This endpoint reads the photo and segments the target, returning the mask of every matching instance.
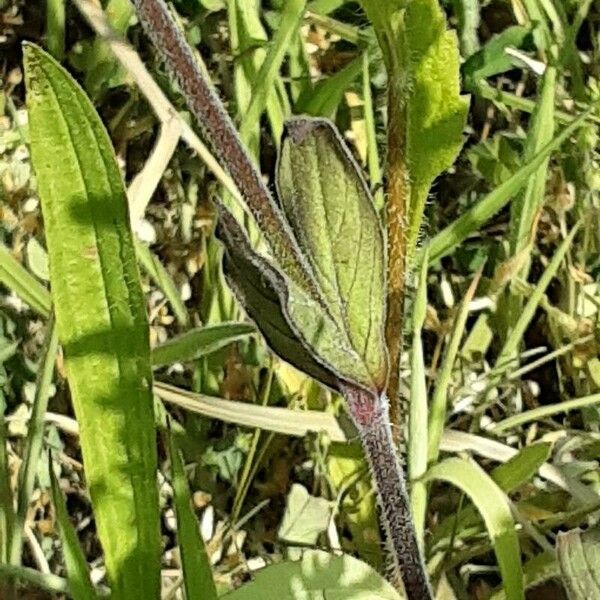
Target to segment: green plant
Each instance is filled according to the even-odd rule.
[[[16,511],[0,510],[1,593],[14,597],[17,579],[54,591],[90,599],[102,593],[93,584],[53,473],[44,485],[48,401],[59,340],[65,353],[78,424],[69,427],[79,434],[98,533],[115,597],[158,596],[154,428],[162,429],[173,485],[182,585],[188,598],[217,596],[207,554],[196,527],[181,454],[203,471],[207,463],[220,468],[220,477],[232,484],[227,538],[235,538],[254,490],[251,485],[278,439],[275,434],[304,436],[314,473],[313,491],[294,482],[279,536],[283,544],[319,544],[336,520],[350,528],[341,545],[381,568],[370,479],[380,491],[381,525],[391,546],[391,582],[411,597],[431,597],[428,575],[439,594],[469,596],[468,585],[497,585],[493,598],[523,599],[527,587],[558,576],[560,562],[566,587],[575,598],[581,544],[592,557],[597,539],[572,532],[569,542],[554,543],[555,529],[587,523],[597,506],[593,429],[597,424],[598,359],[591,316],[598,301],[586,270],[594,271],[593,188],[577,177],[576,212],[554,199],[557,175],[574,178],[569,153],[591,163],[580,171],[591,176],[593,81],[587,89],[576,36],[592,4],[565,8],[549,0],[541,8],[534,2],[514,3],[519,25],[480,45],[477,24],[483,20],[479,5],[466,0],[449,3],[457,11],[465,87],[481,101],[491,98],[509,124],[473,146],[474,134],[450,180],[467,186],[459,192],[441,189],[438,205],[425,208],[432,181],[453,163],[461,147],[467,104],[459,95],[457,43],[436,1],[362,2],[364,14],[349,15],[344,0],[273,2],[203,0],[177,6],[186,22],[174,25],[164,4],[139,0],[137,9],[179,88],[173,89],[133,29],[132,40],[172,99],[182,92],[218,163],[148,75],[137,55],[105,27],[107,21],[89,0],[74,0],[98,34],[90,62],[67,53],[108,122],[116,150],[123,158],[123,141],[152,129],[154,120],[135,94],[108,93],[128,75],[139,85],[158,117],[160,129],[155,151],[128,190],[130,213],[110,140],[83,92],[59,65],[31,45],[26,50],[29,126],[18,133],[30,141],[44,215],[52,294],[16,260],[20,235],[8,233],[0,222],[0,281],[47,321],[16,490],[10,489],[10,455],[0,454],[0,495],[6,508],[16,495]],[[200,240],[189,237],[205,167],[177,152],[162,184],[183,203],[175,208],[188,247],[202,247],[202,293],[199,311],[184,304],[169,267],[132,235],[180,137],[198,153],[226,190],[218,204],[217,237],[225,244],[224,276],[274,352],[344,397],[355,426],[329,412],[337,404],[266,352],[252,325],[236,322],[238,311],[221,277],[222,248],[209,231]],[[285,561],[259,572],[253,582],[227,594],[233,599],[299,593],[396,598],[400,595],[361,561],[307,551],[300,562]],[[52,490],[66,568],[66,579],[19,566],[31,491],[38,485]],[[213,27],[225,19],[233,58],[231,111],[241,124],[239,136],[187,41],[210,45]],[[355,49],[346,66],[318,82],[311,78],[301,22],[340,36]],[[516,381],[548,363],[560,367],[560,398],[545,406],[523,405]],[[177,334],[149,351],[140,282],[158,291],[174,320],[169,332]],[[539,101],[494,89],[483,80],[531,64],[546,67],[536,86],[526,87]],[[220,398],[230,384],[221,371],[233,343],[243,369],[254,373],[245,401]],[[0,305],[0,401],[15,360],[22,358]],[[256,166],[266,158],[260,118],[264,112],[278,154],[276,198]],[[193,413],[255,429],[251,435],[232,427],[219,449],[197,428]],[[61,57],[66,39],[63,2],[48,3],[48,48]],[[545,355],[527,363],[531,333],[546,318],[552,348]],[[347,131],[349,121],[372,187],[332,122],[289,113],[332,117]],[[123,32],[131,26],[129,2],[108,2],[109,19]],[[511,202],[508,232],[478,231]],[[27,267],[43,280],[44,243],[26,251]],[[410,406],[400,405],[400,364],[410,368]],[[193,393],[164,382],[185,367]],[[398,454],[407,451],[410,503]],[[435,236],[418,244],[427,212]],[[170,419],[161,399],[187,412]],[[517,110],[533,112],[525,133]],[[365,106],[358,109],[346,91],[359,92]],[[577,136],[578,145],[561,154],[560,146]],[[387,109],[383,114],[382,80],[387,77]],[[52,452],[51,468],[60,469],[60,454]],[[208,453],[197,460],[198,446],[208,443]],[[123,458],[144,454],[127,469]],[[454,311],[451,294],[463,294]],[[307,432],[327,432],[330,442]],[[11,445],[11,427],[0,436]],[[153,497],[147,508],[138,496]]]

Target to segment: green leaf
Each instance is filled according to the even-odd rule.
[[[413,0],[407,4],[404,27],[406,33],[404,51],[407,57],[410,74],[409,91],[407,95],[407,159],[411,184],[409,217],[408,247],[410,256],[416,244],[420,230],[425,203],[432,183],[437,176],[452,165],[463,144],[462,134],[466,121],[469,105],[468,99],[460,94],[458,41],[454,32],[447,30],[444,15],[436,0]]]
[[[385,60],[390,90],[389,121],[400,126],[398,131],[392,132],[388,143],[399,145],[407,167],[404,179],[410,182],[406,202],[406,213],[408,220],[406,239],[407,257],[412,255],[417,243],[429,189],[435,178],[453,163],[463,143],[462,133],[468,110],[468,99],[460,95],[458,42],[455,33],[447,30],[444,15],[437,0],[396,0],[385,2],[378,0],[363,0],[362,3],[374,28]]]
[[[210,563],[204,543],[200,534],[199,525],[193,512],[192,501],[182,459],[174,440],[174,436],[169,431],[169,453],[171,464],[175,508],[177,523],[177,538],[180,552],[183,575],[183,581],[187,599],[217,600],[217,594]]]
[[[297,600],[301,598],[325,598],[333,600],[401,600],[402,596],[373,569],[364,563],[348,555],[334,556],[322,551],[311,550],[304,553],[302,559],[296,562],[284,562],[267,567],[257,572],[254,581],[224,596],[224,600],[254,600],[264,598],[276,598],[280,600]]]
[[[374,390],[384,389],[387,373],[387,358],[383,340],[385,284],[383,234],[371,195],[359,169],[335,128],[327,120],[298,118],[287,122],[277,169],[278,196],[283,210],[303,252],[312,268],[328,313],[338,329],[337,345],[354,358],[353,371],[342,373],[346,377]],[[323,354],[325,360],[342,372],[341,359]]]
[[[532,478],[549,457],[552,445],[549,443],[536,443],[522,449],[515,456],[505,463],[495,468],[491,475],[493,480],[497,483],[499,487],[507,493],[515,489]]]
[[[91,581],[87,562],[79,543],[76,532],[69,519],[66,504],[52,465],[50,465],[52,500],[56,513],[56,517],[60,530],[62,545],[62,552],[65,563],[70,594],[76,600],[95,600],[97,596]]]
[[[314,88],[307,89],[304,94],[300,96],[294,108],[295,114],[305,114],[317,117],[333,118],[347,90],[358,77],[361,72],[363,58],[359,56],[333,75],[317,83]]]
[[[88,98],[62,67],[36,46],[25,45],[25,68],[32,154],[42,205],[50,265],[50,276],[60,342],[64,348],[66,370],[76,416],[81,429],[80,438],[87,480],[114,599],[137,597],[156,598],[159,592],[160,556],[158,498],[156,482],[157,459],[155,442],[150,353],[145,302],[139,279],[124,187],[108,136]]]
[[[278,167],[278,183],[281,205],[296,237],[303,261],[315,272],[316,299],[253,251],[240,227],[227,211],[222,208],[218,231],[227,248],[224,266],[228,281],[275,351],[283,358],[327,385],[339,390],[341,382],[353,384],[376,393],[382,391],[387,375],[387,359],[383,336],[385,278],[383,236],[370,194],[359,170],[332,124],[325,120],[298,118],[288,122]],[[347,240],[357,240],[359,245],[351,244]]]
[[[23,539],[23,529],[30,504],[41,454],[44,431],[44,419],[47,409],[54,372],[54,368],[58,347],[58,335],[55,320],[51,315],[49,321],[41,356],[36,381],[36,388],[29,421],[23,459],[19,473],[19,490],[14,532],[12,540],[11,559],[12,564],[19,564],[21,560]]]
[[[191,361],[219,350],[234,342],[243,338],[255,332],[255,328],[251,324],[230,322],[193,329],[169,340],[153,349],[152,354],[152,365],[157,366],[171,364],[177,362]]]
[[[433,237],[429,244],[430,263],[436,262],[449,253],[473,232],[478,231],[487,221],[504,207],[522,187],[526,185],[531,177],[550,155],[560,147],[584,122],[589,115],[589,110],[580,115],[567,126],[546,145],[527,163],[518,170],[507,180],[482,199],[452,223]]]
[[[462,68],[465,81],[465,88],[471,91],[476,91],[478,82],[483,79],[505,72],[513,68],[515,59],[505,52],[507,48],[522,48],[531,38],[531,29],[523,26],[512,26],[494,36],[477,52],[468,58]]]
[[[491,539],[502,576],[504,586],[508,598],[512,600],[524,600],[523,576],[518,539],[508,500],[506,496],[487,474],[474,462],[456,458],[452,458],[439,463],[430,469],[426,476],[427,481],[436,479],[446,481],[459,488],[469,496],[482,516]]]
[[[46,288],[34,277],[14,258],[6,247],[0,243],[0,282],[10,290],[14,292],[36,312],[43,316],[49,316],[51,308],[51,301],[50,294]]]
[[[223,265],[226,278],[228,283],[273,350],[292,365],[333,388],[337,387],[337,379],[334,372],[315,359],[302,340],[300,332],[292,325],[293,321],[289,316],[288,301],[292,284],[271,264],[253,251],[249,241],[236,220],[224,207],[220,207],[217,234],[226,246]],[[319,306],[297,289],[297,295],[304,299],[309,309],[317,316],[320,310]]]
[[[564,583],[570,600],[589,600],[600,597],[600,529],[596,528],[585,532],[578,530],[573,530],[566,533],[559,534],[557,541],[557,552]]]

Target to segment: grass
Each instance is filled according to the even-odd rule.
[[[80,598],[104,594],[107,585],[128,599],[146,584],[173,597],[259,592],[240,585],[265,564],[276,563],[285,571],[302,552],[278,536],[280,522],[294,520],[288,497],[293,484],[302,485],[313,502],[314,522],[329,523],[305,544],[314,550],[343,551],[379,567],[383,560],[364,461],[339,396],[276,358],[236,306],[220,272],[221,251],[213,235],[215,212],[210,196],[224,196],[243,221],[242,194],[204,138],[124,0],[110,0],[103,13],[90,0],[52,1],[47,8],[6,0],[0,8],[8,24],[0,106],[0,403],[4,410],[0,458],[0,596],[21,597],[31,586]],[[435,586],[443,575],[455,598],[534,598],[533,583],[544,598],[580,597],[570,575],[581,542],[594,547],[594,536],[556,544],[558,531],[593,526],[599,502],[598,429],[600,422],[598,178],[596,79],[598,6],[592,2],[481,3],[460,0],[440,3],[450,27],[456,31],[471,104],[453,156],[443,164],[430,191],[428,169],[412,167],[411,215],[406,266],[404,327],[392,336],[399,341],[400,409],[394,432],[402,439],[418,536]],[[404,93],[398,72],[385,82],[394,58],[381,39],[400,35],[389,15],[338,0],[293,3],[202,0],[174,5],[188,39],[198,51],[271,189],[284,118],[296,113],[333,117],[362,164],[381,214],[390,201],[389,132],[386,90]],[[141,325],[147,312],[152,354],[134,343],[135,333],[114,332],[115,343],[91,369],[86,359],[75,371],[68,332],[109,314],[93,294],[82,296],[99,272],[91,270],[67,291],[72,255],[58,253],[79,243],[71,233],[83,224],[66,210],[65,197],[78,195],[76,174],[63,174],[55,206],[66,211],[53,221],[47,212],[43,178],[33,176],[28,149],[42,130],[31,114],[27,123],[20,40],[41,43],[83,86],[110,132],[106,148],[119,159],[112,181],[125,177],[133,231],[147,241],[130,239],[127,281],[139,291],[116,286],[119,254],[101,225],[98,251],[81,247],[84,267],[96,253],[109,265],[99,286],[114,293],[107,305],[119,314],[124,293],[140,296],[132,320]],[[110,394],[119,412],[130,407],[134,384],[116,366],[136,352],[135,366],[154,378],[154,415],[148,401],[141,428],[135,417],[117,436],[127,448],[154,448],[153,421],[162,432],[156,464],[146,464],[146,494],[159,471],[160,565],[155,545],[151,582],[135,583],[140,570],[110,543],[120,509],[98,485],[96,466],[112,454],[86,433],[100,422],[106,434],[117,424],[106,414],[81,411],[81,397],[105,394],[103,380],[115,383]],[[542,75],[492,41],[514,24],[525,28],[517,50],[547,67]],[[397,118],[416,123],[436,101],[422,102],[416,91],[426,69],[411,53],[414,99]],[[128,542],[158,525],[158,515],[139,513],[119,528]],[[92,140],[79,133],[73,143],[87,174],[97,168]],[[31,239],[50,252],[51,288],[37,267]],[[436,153],[406,142],[412,161],[436,163]],[[121,188],[114,208],[124,237],[132,229],[121,211],[126,189]],[[52,415],[79,421],[67,434]],[[106,470],[126,482],[130,472],[118,466]],[[414,49],[420,40],[411,30],[403,42]],[[304,561],[325,560],[307,551]],[[56,351],[58,334],[67,359]],[[437,3],[411,0],[422,8]],[[109,38],[108,23],[119,33]]]

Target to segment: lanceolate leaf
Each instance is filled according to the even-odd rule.
[[[408,257],[412,255],[419,235],[426,199],[433,180],[453,163],[463,143],[462,134],[468,109],[468,99],[460,95],[458,42],[455,33],[446,29],[446,22],[438,0],[392,0],[388,2],[377,0],[361,0],[373,25],[386,62],[392,102],[387,109],[395,113],[387,116],[391,121],[402,126],[387,143],[404,146],[401,150],[405,158],[407,171],[404,175],[410,187],[406,199],[406,212],[409,228],[405,237]]]
[[[42,206],[50,264],[51,285],[60,343],[64,346],[66,369],[76,415],[81,429],[80,441],[99,537],[102,544],[113,598],[157,598],[159,590],[160,558],[158,498],[156,482],[157,461],[155,440],[150,355],[145,301],[140,285],[124,187],[107,134],[87,97],[61,66],[34,45],[25,46],[25,66],[32,155]]]
[[[340,334],[338,339],[345,340],[348,347],[355,350],[357,362],[362,362],[371,380],[359,382],[378,390],[383,390],[387,374],[386,353],[383,341],[385,283],[383,233],[369,190],[360,171],[338,133],[328,120],[297,118],[287,122],[278,165],[278,195],[282,208],[313,271],[328,310]]]
[[[227,248],[224,258],[224,269],[227,281],[250,316],[254,320],[271,347],[277,354],[296,367],[332,388],[338,388],[338,378],[332,367],[326,366],[313,355],[302,340],[302,335],[293,324],[288,308],[291,283],[267,261],[253,251],[246,236],[232,215],[221,206],[217,231]],[[296,295],[302,298],[310,312],[318,316],[322,310],[320,306],[302,294],[301,290],[296,290]],[[328,323],[332,323],[328,317],[324,316]]]
[[[446,22],[437,0],[411,0],[407,6],[404,26],[406,34],[404,52],[407,57],[410,81],[406,96],[408,125],[406,150],[411,184],[409,212],[408,253],[412,254],[419,235],[425,204],[431,185],[436,177],[453,163],[463,143],[462,133],[468,110],[468,100],[460,94],[458,41],[454,32],[446,30]]]
[[[374,397],[384,389],[387,375],[387,360],[383,337],[384,301],[384,251],[381,227],[366,185],[356,165],[332,125],[326,120],[305,118],[288,121],[278,168],[278,185],[281,204],[302,253],[302,258],[314,271],[319,300],[313,300],[306,291],[253,251],[236,221],[222,208],[219,231],[227,247],[225,271],[231,285],[275,351],[291,363],[330,386],[339,389],[341,384],[358,386],[371,392]]]

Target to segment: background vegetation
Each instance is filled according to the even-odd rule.
[[[104,527],[121,514],[113,498],[92,516],[90,500],[99,486],[93,468],[114,456],[97,438],[85,442],[84,429],[100,422],[121,432],[153,471],[146,413],[107,419],[107,412],[75,413],[81,395],[111,396],[118,411],[123,395],[151,395],[135,384],[154,369],[155,414],[161,433],[158,450],[162,597],[212,595],[208,562],[219,594],[252,580],[239,597],[259,597],[298,567],[286,562],[308,549],[348,552],[383,573],[386,554],[378,533],[374,498],[362,455],[338,397],[274,357],[238,308],[220,274],[221,247],[214,237],[213,193],[237,194],[204,147],[179,94],[140,27],[127,0],[108,0],[101,13],[91,0],[32,2],[0,0],[0,77],[0,400],[5,414],[0,459],[0,577],[12,594],[12,576],[20,577],[19,598],[69,593],[81,599],[106,590],[108,570],[115,596],[120,592],[115,574],[128,566],[127,540],[152,538],[153,513],[135,522],[127,518],[114,552],[99,547]],[[455,162],[429,187],[428,173],[437,154],[425,135],[414,177],[416,203],[427,200],[424,226],[408,222],[407,235],[413,258],[406,294],[412,319],[405,328],[400,388],[405,403],[402,422],[412,415],[407,457],[416,521],[439,598],[519,598],[524,585],[528,598],[593,598],[600,592],[592,577],[581,589],[572,583],[594,567],[597,533],[559,532],[594,526],[600,506],[599,454],[600,398],[600,225],[598,145],[599,3],[586,0],[455,0],[441,3],[450,27],[457,31],[461,58],[461,93],[470,95],[468,116],[457,99],[456,114],[465,118],[464,143]],[[386,80],[386,57],[376,39],[377,20],[354,1],[318,0],[307,3],[248,0],[184,0],[174,3],[189,42],[199,50],[246,143],[267,176],[272,177],[284,118],[295,113],[334,118],[368,176],[378,208],[383,209],[387,122],[386,93],[398,82]],[[42,45],[80,82],[109,131],[104,145],[82,128],[71,142],[82,171],[54,187],[57,228],[42,222],[39,197],[45,185],[38,166],[33,174],[29,149],[37,143],[68,161],[69,146],[60,136],[60,114],[94,121],[94,113],[65,82],[52,109],[40,87],[41,107],[56,119],[34,127],[31,97],[26,111],[22,44],[25,40]],[[80,234],[98,216],[61,212],[61,196],[84,193],[77,176],[95,173],[113,193],[117,240],[107,229],[96,249]],[[52,275],[54,304],[60,303],[64,326],[92,333],[112,323],[111,357],[89,337],[101,361],[63,364],[47,285]],[[316,590],[340,587],[345,572],[360,573],[368,596],[394,597],[374,572],[349,559],[306,553],[305,560],[323,561],[330,578],[312,580]],[[68,255],[48,265],[46,250],[74,245],[80,249],[79,279],[66,277],[73,265]],[[119,247],[138,257],[115,276]],[[118,160],[108,175],[97,174],[112,145]],[[419,88],[406,84],[400,91],[419,108]],[[112,313],[95,304],[99,289],[106,289]],[[152,354],[142,338],[146,299]],[[133,235],[129,234],[121,176],[126,183]],[[108,24],[131,45],[106,41]],[[136,585],[133,571],[125,571],[122,594]],[[47,78],[62,77],[59,67],[43,63]],[[81,447],[96,458],[82,471]],[[109,265],[103,278],[93,266],[99,258]],[[207,560],[201,555],[196,519],[206,546]],[[129,313],[118,308],[125,294],[131,299]],[[284,571],[254,572],[274,562]],[[141,586],[159,575],[139,572]],[[117,480],[124,465],[110,466]],[[341,597],[359,597],[355,586]]]

